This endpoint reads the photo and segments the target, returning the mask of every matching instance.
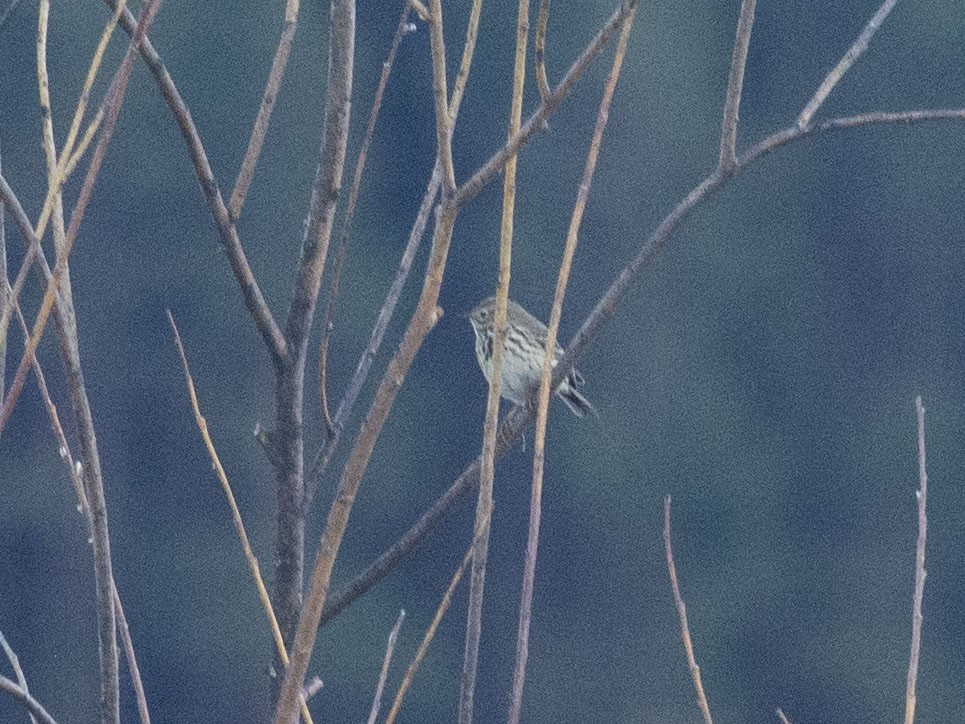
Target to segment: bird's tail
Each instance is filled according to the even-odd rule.
[[[574,385],[570,384],[563,384],[557,389],[556,393],[576,416],[580,418],[586,417],[588,413],[592,413],[594,416],[599,417],[595,408],[583,395],[576,390]]]

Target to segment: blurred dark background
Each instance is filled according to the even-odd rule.
[[[551,418],[525,721],[690,722],[698,720],[660,543],[663,497],[671,494],[678,569],[711,707],[720,721],[769,722],[778,706],[795,722],[895,722],[903,708],[911,620],[917,481],[914,398],[920,392],[926,405],[931,502],[918,713],[921,722],[965,722],[965,497],[963,307],[965,300],[965,128],[957,123],[867,128],[818,137],[780,150],[750,168],[683,223],[579,363],[601,419],[581,422],[556,403]],[[202,404],[266,575],[273,571],[273,475],[251,433],[274,420],[271,363],[241,301],[173,119],[140,63],[71,260],[82,350],[106,479],[116,580],[129,618],[155,722],[259,721],[266,716],[271,639],[221,492],[195,427],[165,312],[169,307],[180,325]],[[738,6],[734,2],[643,3],[611,114],[564,311],[565,341],[662,217],[713,168]],[[0,628],[20,657],[32,691],[61,722],[96,719],[97,663],[91,558],[73,496],[32,377],[0,442]],[[464,314],[495,287],[500,193],[497,181],[459,216],[440,303],[447,313],[417,356],[366,474],[336,569],[336,589],[398,537],[478,453],[486,394]],[[368,338],[432,168],[434,146],[427,27],[419,23],[402,45],[372,146],[333,335],[329,392],[338,400]],[[150,34],[190,107],[226,198],[235,179],[281,27],[283,4],[167,1]],[[238,232],[275,315],[285,315],[322,130],[328,8],[304,2],[291,64]],[[326,683],[312,705],[322,721],[361,721],[367,715],[388,633],[401,607],[408,612],[387,689],[391,697],[469,540],[474,506],[467,498],[405,565],[322,632],[310,671]],[[613,48],[609,48],[520,161],[511,295],[539,316],[548,317],[565,231]],[[739,139],[740,149],[789,124],[877,7],[872,0],[760,4],[750,49]],[[965,14],[956,0],[900,5],[822,109],[820,118],[866,111],[965,106],[962,66]],[[504,720],[513,659],[531,468],[530,446],[515,449],[499,463],[477,703],[478,722]],[[34,220],[46,189],[35,76],[35,9],[27,2],[0,31],[0,140],[4,173]],[[463,180],[503,141],[507,114],[516,3],[487,3],[475,64],[454,137],[457,174]],[[57,137],[62,142],[107,10],[96,3],[55,3],[48,47]],[[467,596],[462,587],[407,697],[402,722],[455,720]],[[401,5],[365,0],[359,4],[351,164]],[[548,48],[550,78],[555,81],[611,11],[612,2],[553,3]],[[312,510],[308,556],[311,562],[340,465],[419,292],[410,283],[342,448]],[[59,356],[49,331],[39,354],[63,416],[69,419]],[[468,3],[445,3],[451,72],[456,69]],[[313,451],[322,437],[317,390],[309,386],[308,438]],[[118,33],[94,97],[99,99],[126,45]],[[22,721],[20,707],[0,696],[0,721]],[[23,243],[8,222],[7,247],[16,270]],[[32,277],[23,304],[33,315],[41,291]],[[12,331],[8,366],[19,361],[23,341]],[[136,718],[124,672],[124,720]],[[414,280],[424,271],[427,243],[413,267]],[[80,186],[75,178],[66,190],[69,209]]]

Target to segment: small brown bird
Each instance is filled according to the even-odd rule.
[[[501,397],[517,404],[524,404],[532,390],[540,381],[546,347],[547,327],[516,302],[508,300],[506,334],[502,359],[501,386]],[[493,364],[495,297],[490,296],[479,303],[468,316],[475,333],[477,360],[487,381],[491,379]],[[563,400],[574,414],[581,418],[590,412],[596,414],[595,407],[575,389],[584,382],[581,374],[574,369],[557,386],[555,394]],[[553,363],[554,368],[563,355],[563,350],[557,343]]]

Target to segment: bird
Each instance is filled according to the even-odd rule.
[[[513,300],[508,300],[505,341],[502,356],[501,379],[501,397],[515,404],[526,404],[530,394],[541,378],[548,330],[546,326]],[[467,316],[475,334],[475,349],[478,363],[487,381],[491,381],[494,340],[494,323],[496,300],[493,295],[482,300]],[[574,368],[563,378],[555,389],[555,393],[577,417],[583,418],[589,413],[597,414],[595,408],[576,388],[584,383],[582,375]],[[563,355],[563,350],[557,343],[552,364],[554,369]]]

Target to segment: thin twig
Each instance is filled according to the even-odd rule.
[[[377,389],[366,420],[346,463],[322,534],[308,592],[301,610],[292,646],[291,661],[283,680],[274,717],[275,724],[290,724],[296,716],[294,704],[307,670],[330,583],[335,560],[339,551],[360,484],[373,450],[401,386],[416,354],[429,332],[441,318],[442,309],[437,306],[458,209],[450,200],[453,181],[447,179],[443,169],[444,203],[438,212],[430,257],[419,301],[399,348],[389,364]],[[440,145],[436,154],[441,158],[448,155],[451,161],[448,106],[439,103],[438,92],[441,84],[443,99],[445,83],[444,43],[441,31],[441,15],[440,0],[433,0],[433,29],[431,34],[433,83],[437,90],[436,111],[447,117],[437,120],[437,129],[446,128],[446,134],[436,134]]]
[[[712,717],[702,684],[700,670],[695,658],[686,613],[686,607],[680,592],[674,562],[671,543],[670,512],[671,508],[671,498],[667,496],[664,502],[664,531],[663,535],[667,562],[674,598],[680,623],[681,633],[688,664],[697,695],[698,704],[706,724],[712,724]]]
[[[45,710],[43,706],[24,689],[6,677],[0,676],[0,690],[10,694],[21,702],[30,715],[34,717],[44,724],[56,724],[54,718]]]
[[[341,276],[345,261],[348,241],[354,218],[369,147],[374,134],[376,122],[380,112],[383,98],[399,47],[403,38],[409,31],[410,25],[409,20],[410,6],[405,2],[387,58],[383,63],[382,70],[370,112],[367,128],[358,155],[334,263],[323,330],[323,337],[319,352],[318,378],[322,413],[328,438],[334,434],[334,425],[329,411],[326,380],[328,352],[331,334],[333,330],[335,308],[338,298]]]
[[[400,685],[390,711],[385,720],[385,724],[393,724],[400,709],[404,697],[411,685],[415,674],[424,658],[440,624],[442,619],[450,607],[452,597],[471,559],[475,545],[475,540],[478,536],[478,532],[469,546],[461,563],[455,572],[417,651],[416,655],[410,664]]]
[[[18,6],[23,0],[12,0],[8,6],[0,16],[0,31],[7,22],[9,20],[12,13]]]
[[[907,675],[905,703],[905,724],[912,724],[915,716],[916,702],[916,687],[921,645],[922,608],[924,585],[926,576],[925,561],[925,553],[927,534],[927,517],[926,513],[927,493],[926,453],[925,438],[925,410],[920,394],[916,399],[919,481],[919,488],[917,492],[918,506],[918,536],[916,550],[912,632],[909,663]]]
[[[437,148],[437,158],[440,165],[443,193],[445,199],[451,196],[456,186],[452,152],[452,119],[449,113],[444,34],[441,0],[430,0],[430,36],[432,55],[433,81],[433,94],[435,109]]]
[[[408,276],[413,260],[422,240],[429,217],[441,185],[440,165],[438,158],[405,247],[394,279],[371,332],[370,340],[357,365],[356,370],[337,409],[327,440],[315,459],[307,486],[306,510],[312,504],[319,483],[339,444],[346,422],[352,411],[378,352]],[[473,59],[481,14],[482,0],[473,0],[460,67],[451,96],[449,113],[454,126],[456,120]]]
[[[257,117],[253,126],[247,149],[228,205],[233,219],[238,220],[254,175],[255,169],[268,128],[275,103],[278,97],[285,72],[298,22],[299,0],[287,0],[283,28],[275,54]]]
[[[29,694],[29,690],[25,675],[19,663],[19,659],[1,632],[0,633],[0,644],[16,676],[18,686],[22,689],[24,693]],[[32,722],[35,724],[36,720],[32,713],[29,716]]]
[[[174,340],[178,351],[194,417],[213,468],[225,494],[232,517],[232,522],[253,577],[258,595],[267,616],[278,655],[283,665],[288,666],[288,655],[282,633],[272,605],[270,597],[260,572],[260,565],[251,545],[229,481],[208,429],[206,420],[201,411],[193,380],[180,334],[171,312],[167,309],[167,314],[174,336]],[[306,722],[312,722],[306,704],[303,698],[300,706]]]
[[[141,724],[150,724],[150,716],[145,692],[127,619],[116,585],[116,581],[112,581],[112,593],[117,619],[117,627],[121,640],[130,672],[135,695],[135,699]]]
[[[719,169],[726,174],[732,171],[736,163],[736,141],[741,97],[748,50],[754,19],[756,0],[743,0],[737,27],[724,109],[720,144]]]
[[[520,721],[527,660],[541,516],[541,500],[545,453],[545,442],[553,367],[563,302],[579,238],[579,232],[595,170],[613,96],[625,56],[635,14],[633,10],[624,22],[611,70],[605,85],[596,122],[569,227],[548,327],[536,415],[529,527],[523,576],[512,691],[507,722],[516,724]]]
[[[33,370],[41,397],[44,403],[58,447],[59,454],[65,465],[68,476],[72,483],[78,501],[77,508],[86,524],[88,538],[93,539],[93,520],[82,480],[81,466],[75,465],[66,436],[61,425],[57,408],[50,396],[45,377],[39,361],[34,357]],[[121,639],[131,678],[140,720],[144,724],[150,724],[150,717],[144,688],[130,632],[119,593],[115,582],[112,578],[112,596],[117,617],[117,629]],[[15,312],[25,339],[29,337],[29,329],[20,309],[16,307]]]
[[[400,628],[405,618],[405,611],[401,609],[395,624],[392,629],[389,636],[377,686],[368,720],[368,724],[376,724],[377,718],[381,707],[382,697],[390,665],[394,652]]]
[[[481,531],[475,542],[472,559],[463,662],[460,686],[458,720],[459,724],[472,724],[474,699],[482,626],[482,616],[490,530],[488,523],[493,505],[495,452],[501,390],[502,364],[506,331],[515,199],[517,159],[515,155],[508,158],[504,171],[503,199],[501,221],[498,276],[494,321],[494,342],[482,442],[480,477],[475,513],[476,527]],[[521,120],[523,87],[525,76],[525,54],[528,25],[528,0],[518,0],[517,36],[509,127],[509,137],[518,132]]]
[[[545,128],[547,119],[563,102],[569,95],[592,61],[602,50],[615,33],[627,16],[637,5],[637,0],[625,0],[615,10],[583,51],[572,64],[561,81],[522,125],[520,131],[507,141],[505,145],[494,153],[472,176],[455,190],[453,203],[458,206],[463,205],[480,192],[483,187],[494,177],[502,172],[508,160],[539,131]]]
[[[409,274],[411,266],[419,247],[441,184],[441,177],[437,170],[432,176],[415,221],[411,230],[394,278],[372,330],[369,341],[357,365],[356,370],[336,411],[326,442],[314,461],[306,492],[306,509],[310,506],[316,493],[321,478],[332,459],[340,441],[347,421],[353,410],[379,350]]]
[[[286,365],[289,352],[285,336],[271,312],[249,265],[236,228],[222,197],[218,183],[213,173],[201,140],[189,110],[162,61],[146,35],[138,44],[138,52],[154,77],[159,89],[187,143],[187,148],[203,195],[218,229],[220,238],[241,291],[245,303],[269,351],[276,369]],[[123,30],[133,36],[137,25],[133,15],[125,8],[118,21]],[[104,0],[109,8],[116,10],[118,0]]]
[[[545,47],[549,13],[550,0],[541,0],[535,39],[535,53],[536,79],[541,101],[545,103],[551,92],[548,82],[545,61]]]
[[[843,76],[866,50],[875,34],[896,4],[898,0],[885,0],[841,59],[825,78],[817,90],[801,112],[797,120],[797,127],[802,128],[810,125],[814,115]]]
[[[494,341],[481,454],[480,483],[475,514],[475,528],[479,533],[476,538],[472,561],[463,664],[460,688],[458,720],[460,724],[471,724],[478,664],[490,529],[489,523],[493,504],[495,453],[501,390],[502,361],[504,352],[511,267],[516,191],[517,155],[508,158],[504,171],[503,198],[501,221],[498,276],[494,320]],[[519,0],[511,104],[507,134],[510,139],[518,133],[521,125],[529,23],[529,0]]]

